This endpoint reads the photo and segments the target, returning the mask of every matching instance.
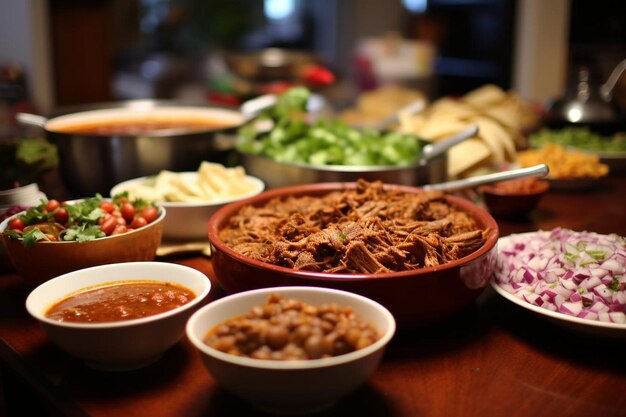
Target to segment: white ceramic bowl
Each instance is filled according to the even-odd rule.
[[[30,315],[39,321],[51,341],[70,354],[81,359],[94,368],[105,370],[118,371],[134,369],[149,365],[160,358],[162,354],[181,339],[184,334],[186,321],[209,293],[211,286],[209,279],[201,272],[192,268],[176,264],[160,262],[128,262],[91,267],[65,274],[41,284],[30,293],[26,301],[26,307]],[[142,318],[123,321],[103,323],[79,323],[61,322],[44,317],[45,312],[53,303],[78,290],[107,282],[140,279],[171,282],[189,288],[196,294],[196,298],[184,305],[166,312]]]
[[[260,409],[272,413],[302,413],[319,411],[331,406],[342,397],[365,383],[378,366],[386,346],[395,333],[396,323],[390,312],[381,305],[367,298],[348,292],[326,288],[310,287],[281,287],[255,290],[235,294],[210,303],[193,314],[186,327],[187,336],[200,352],[205,366],[218,383],[226,389]],[[351,306],[357,315],[377,328],[383,334],[380,339],[368,347],[346,354],[329,358],[295,361],[282,361],[262,360],[228,354],[210,347],[202,341],[207,333],[217,325],[227,320],[247,313],[253,306],[262,305],[272,292],[313,305],[336,303],[341,306]]]
[[[229,203],[257,195],[263,191],[265,187],[263,182],[258,178],[251,176],[245,177],[256,186],[251,192],[237,197],[201,202],[172,202],[158,201],[156,202],[167,210],[167,217],[164,223],[164,232],[163,236],[164,240],[175,241],[196,241],[200,240],[204,241],[208,240],[207,233],[207,223],[212,214],[225,205]],[[129,188],[145,182],[151,177],[141,177],[122,182],[116,185],[111,190],[109,195],[113,196]],[[180,174],[187,176],[191,182],[194,180],[194,176],[197,176],[197,172],[185,172]]]

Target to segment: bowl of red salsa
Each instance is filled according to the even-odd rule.
[[[478,187],[488,211],[494,216],[504,218],[526,216],[537,206],[543,195],[547,193],[550,187],[550,182],[534,177],[503,181]]]
[[[5,219],[0,225],[0,238],[11,263],[24,280],[34,286],[56,276],[83,268],[110,263],[153,260],[162,239],[163,231],[163,221],[167,212],[163,207],[144,200],[131,200],[123,193],[107,200],[99,195],[79,200],[59,201],[53,199],[48,201],[42,200],[40,204]]]
[[[187,320],[209,293],[211,286],[209,279],[201,272],[192,268],[171,263],[153,262],[128,262],[86,268],[59,276],[40,285],[31,292],[26,301],[26,307],[30,315],[40,322],[50,341],[71,355],[98,369],[112,371],[121,371],[139,368],[153,363],[182,338]]]

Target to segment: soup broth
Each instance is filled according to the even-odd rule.
[[[55,131],[63,133],[94,135],[104,135],[108,136],[119,135],[136,135],[169,131],[193,132],[220,129],[233,126],[235,124],[230,120],[224,120],[205,118],[186,118],[178,117],[176,118],[146,118],[91,121],[77,122],[56,127]]]

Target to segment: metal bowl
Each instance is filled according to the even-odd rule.
[[[388,184],[413,185],[420,185],[443,182],[447,180],[447,158],[445,154],[441,155],[426,162],[403,166],[356,166],[322,165],[301,164],[280,162],[267,157],[244,153],[240,154],[241,163],[249,174],[259,178],[266,184],[267,189],[306,184],[330,182],[351,182],[361,179],[372,181],[380,180]]]
[[[233,156],[237,128],[246,120],[241,111],[212,106],[187,104],[178,102],[155,100],[132,100],[109,103],[104,103],[69,109],[55,113],[50,119],[39,116],[22,114],[18,119],[21,123],[37,125],[45,130],[47,139],[58,147],[60,162],[60,174],[65,186],[78,197],[100,193],[105,195],[116,184],[128,179],[156,174],[162,170],[183,171],[195,171],[203,160],[224,163],[228,163]],[[65,133],[49,128],[68,118],[99,117],[106,114],[142,115],[153,115],[157,112],[170,111],[182,117],[185,112],[193,112],[202,113],[206,117],[231,120],[233,124],[227,127],[202,130],[171,129],[144,134],[108,135]]]
[[[420,143],[421,153],[418,160],[409,165],[381,166],[320,165],[281,162],[267,157],[240,152],[239,158],[248,173],[261,179],[266,184],[266,188],[274,188],[306,184],[330,182],[351,182],[361,179],[372,181],[380,180],[386,183],[411,186],[446,182],[448,178],[447,159],[447,151],[453,146],[477,134],[478,127],[472,125],[466,129],[437,143],[432,143],[420,138],[413,138]]]
[[[308,65],[319,63],[319,59],[315,55],[305,51],[281,49],[282,48],[267,48],[259,51],[241,52],[232,52],[225,54],[224,59],[229,68],[238,76],[250,81],[257,82],[286,81],[292,81],[298,78],[301,74],[303,68]]]

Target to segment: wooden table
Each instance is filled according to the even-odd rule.
[[[488,288],[473,305],[452,317],[428,327],[401,331],[393,339],[379,368],[368,383],[320,415],[325,416],[363,415],[368,416],[508,416],[626,416],[626,338],[596,337],[556,325],[506,301]],[[28,291],[16,274],[4,272],[0,277],[0,359],[5,413],[9,415],[108,416],[177,416],[184,417],[234,415],[255,415],[256,411],[216,386],[188,341],[184,340],[172,349],[158,362],[147,368],[125,373],[103,373],[92,370],[53,346],[35,321],[27,315],[23,304]],[[616,233],[626,236],[626,177],[616,177],[605,180],[597,190],[583,192],[549,192],[529,218],[517,221],[499,221],[501,235],[560,226],[603,233]],[[196,268],[212,277],[210,260],[202,256],[169,260]],[[220,289],[214,288],[211,298],[222,296]]]

